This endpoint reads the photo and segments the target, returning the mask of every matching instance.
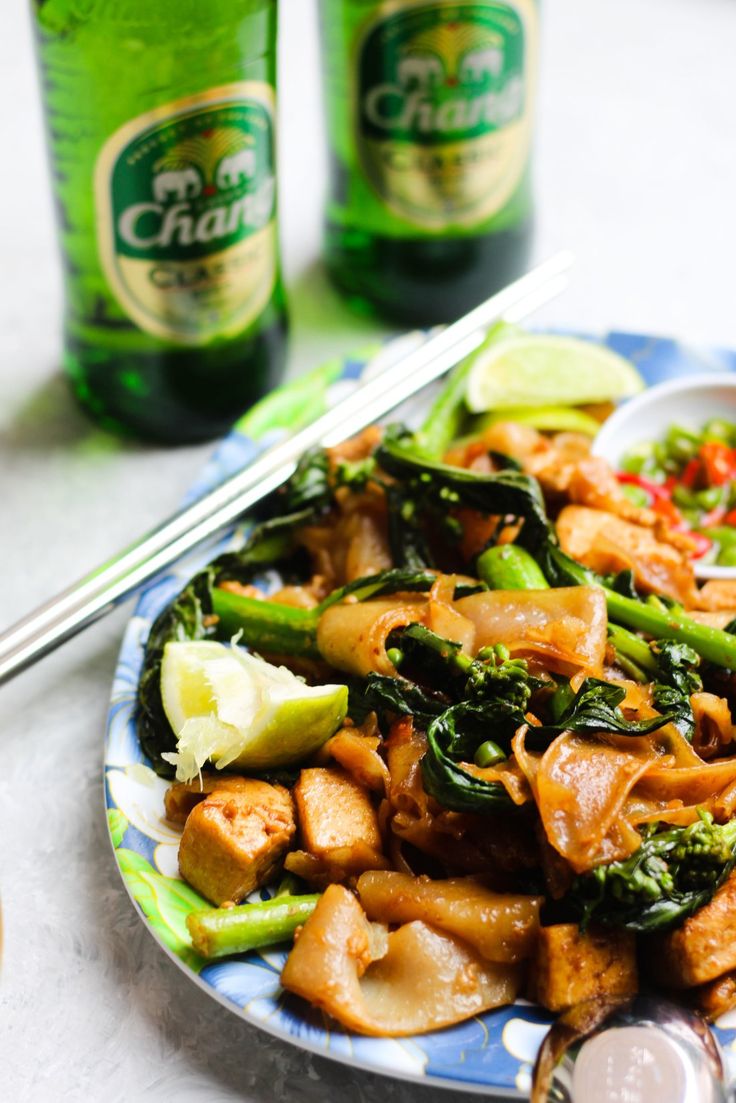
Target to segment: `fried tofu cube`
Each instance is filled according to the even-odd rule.
[[[288,791],[280,786],[253,779],[242,779],[242,785],[214,790],[192,809],[185,823],[179,850],[179,864],[182,877],[216,906],[229,902],[238,903],[252,891],[271,880],[279,869],[283,856],[296,829],[292,799]]]
[[[635,937],[632,932],[595,929],[588,929],[584,934],[576,924],[559,924],[540,928],[533,978],[534,996],[543,1006],[556,1012],[564,1010],[580,1002],[597,997],[634,994],[638,986],[635,944]]]
[[[249,779],[239,775],[217,774],[204,772],[196,779],[188,782],[174,783],[166,791],[164,801],[166,819],[173,823],[183,825],[195,806],[216,790],[238,792],[248,785]]]
[[[694,1007],[711,1022],[716,1020],[722,1015],[736,1006],[736,972],[735,970],[693,989],[691,994]]]
[[[687,919],[679,928],[662,935],[652,936],[649,942],[651,953],[648,957],[653,977],[662,985],[671,988],[688,988],[713,980],[736,967],[736,872],[720,887],[711,901]]]
[[[382,854],[382,843],[377,814],[368,794],[343,768],[304,768],[294,789],[303,850],[290,856],[286,866],[318,885],[342,880],[370,869],[385,868],[386,861]]]

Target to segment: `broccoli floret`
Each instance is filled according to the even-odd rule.
[[[467,668],[467,676],[463,698],[477,703],[502,698],[522,712],[526,712],[533,690],[538,683],[535,679],[530,679],[527,662],[523,659],[512,659],[506,647],[499,645],[482,649]]]
[[[649,825],[644,831],[641,845],[629,858],[600,866],[576,878],[566,901],[585,927],[591,920],[636,931],[666,930],[679,924],[709,901],[732,870],[736,859],[736,818],[723,825],[714,823],[712,815],[700,809],[698,821],[688,826],[660,829],[660,824]]]

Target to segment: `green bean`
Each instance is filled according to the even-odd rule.
[[[187,917],[187,924],[195,951],[205,958],[214,958],[245,952],[249,950],[291,940],[297,927],[305,923],[314,910],[319,899],[319,894],[298,896],[281,895],[265,901],[228,908],[216,908],[194,912]]]
[[[491,740],[487,740],[480,745],[477,749],[474,756],[474,761],[475,765],[481,768],[487,768],[506,760],[506,756],[502,749],[496,743]]]

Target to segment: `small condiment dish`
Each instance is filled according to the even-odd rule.
[[[736,423],[736,373],[695,374],[658,384],[622,404],[606,421],[594,440],[592,452],[606,459],[618,471],[625,455],[631,448],[644,442],[662,440],[672,424],[680,424],[698,431],[710,418],[719,418]],[[703,579],[736,579],[736,567],[718,566],[693,560],[696,577]]]

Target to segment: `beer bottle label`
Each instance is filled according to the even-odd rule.
[[[271,298],[277,272],[276,206],[274,163],[274,94],[269,84],[243,81],[164,105],[125,124],[108,139],[98,156],[94,182],[99,250],[103,271],[122,308],[140,328],[162,339],[187,345],[201,345],[219,336],[236,335],[258,316]]]
[[[354,62],[354,120],[356,153],[365,178],[388,212],[420,231],[475,232],[507,206],[525,176],[530,149],[537,24],[535,0],[456,2],[390,0],[373,6],[371,16],[356,35]]]

